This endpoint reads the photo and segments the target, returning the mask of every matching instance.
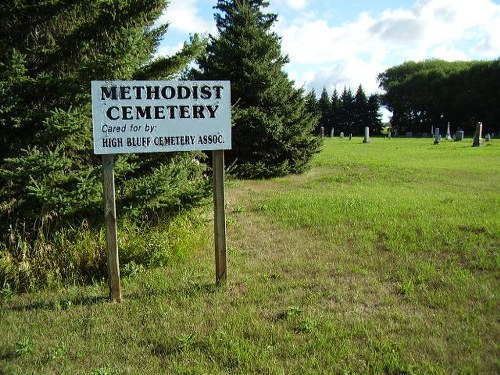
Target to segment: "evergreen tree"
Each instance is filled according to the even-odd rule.
[[[381,100],[379,94],[373,94],[369,96],[367,104],[367,126],[369,126],[371,134],[378,134],[382,129],[383,125],[382,120],[382,116],[380,112],[380,106]]]
[[[351,134],[354,130],[355,115],[354,108],[354,98],[351,90],[345,87],[341,95],[341,102],[342,104],[340,114],[340,119],[339,123],[340,127],[340,131],[342,131],[346,134]]]
[[[318,101],[318,107],[321,115],[318,126],[317,134],[320,134],[320,129],[322,126],[326,135],[331,131],[332,125],[332,117],[331,119],[332,111],[332,106],[329,95],[326,89],[327,88],[323,88],[321,95]]]
[[[288,62],[288,58],[281,53],[280,38],[270,30],[277,18],[275,14],[264,13],[263,9],[268,6],[268,2],[261,0],[218,0],[216,7],[215,21],[219,32],[218,36],[210,36],[206,56],[199,60],[200,72],[194,73],[195,78],[231,81],[233,130],[232,150],[226,153],[227,162],[235,165],[235,171],[241,176],[254,178],[277,176],[304,171],[308,166],[313,154],[319,151],[320,140],[312,135],[317,121],[312,113],[308,112],[302,90],[295,89],[282,67]]]
[[[151,58],[168,27],[153,28],[152,25],[167,5],[167,0],[75,0],[32,1],[28,0],[4,0],[0,6],[0,113],[0,231],[7,247],[16,248],[11,236],[6,238],[7,231],[23,234],[15,241],[29,243],[48,228],[55,228],[59,224],[102,216],[102,174],[100,158],[93,155],[90,101],[90,80],[169,79],[203,50],[203,43],[197,38],[192,39],[181,52],[170,58]],[[115,165],[117,204],[132,214],[142,217],[164,210],[174,210],[183,205],[194,204],[207,192],[202,166],[194,160],[193,154],[124,155],[118,158]]]
[[[364,134],[364,128],[371,125],[370,122],[368,107],[368,99],[361,85],[359,85],[356,92],[353,105],[354,111],[353,115],[354,117],[354,122],[353,133],[359,135]]]
[[[315,90],[313,89],[305,96],[307,110],[312,113],[319,114],[318,99],[317,101]]]
[[[342,102],[339,96],[337,89],[335,88],[332,94],[331,99],[331,117],[332,127],[337,130],[335,130],[338,135],[340,133],[339,126],[341,119],[342,106]]]

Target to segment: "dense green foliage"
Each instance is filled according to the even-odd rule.
[[[344,88],[340,96],[335,88],[331,97],[331,99],[325,87],[316,103],[312,101],[314,97],[314,91],[308,95],[308,108],[314,112],[319,113],[320,117],[316,131],[319,133],[322,127],[325,135],[329,136],[333,128],[337,136],[341,131],[345,134],[362,135],[366,126],[370,128],[372,134],[378,134],[382,126],[381,115],[379,111],[380,107],[380,99],[378,95],[374,94],[367,96],[360,84],[354,96],[349,88]]]
[[[169,58],[151,58],[167,29],[166,25],[155,28],[151,26],[167,5],[167,0],[70,0],[33,1],[25,0],[5,0],[0,5],[0,176],[0,285],[8,283],[15,284],[36,265],[31,263],[54,238],[53,234],[62,228],[75,228],[75,237],[82,223],[94,223],[102,218],[102,172],[100,158],[93,155],[90,89],[90,80],[169,79],[204,49],[202,44],[196,37],[176,55]],[[122,214],[138,219],[196,204],[207,191],[203,164],[198,163],[194,154],[125,155],[118,157],[115,164],[117,203]],[[54,254],[64,251],[64,247],[52,246],[49,251]],[[57,257],[50,255],[54,261],[53,268],[57,270]],[[11,270],[19,270],[19,274],[13,275]]]
[[[230,80],[232,93],[233,141],[233,149],[227,153],[227,162],[235,165],[235,171],[238,175],[248,177],[269,177],[303,172],[308,166],[313,154],[319,151],[320,140],[312,135],[316,122],[315,117],[307,111],[303,90],[295,89],[282,67],[288,62],[288,57],[281,55],[280,38],[270,30],[277,18],[275,14],[267,14],[262,11],[269,3],[261,0],[219,0],[216,7],[215,19],[219,34],[210,38],[206,56],[198,61],[201,72],[195,73],[197,78],[219,80]]]
[[[386,92],[383,96],[383,102],[393,114],[391,122],[392,126],[403,131],[413,131],[426,132],[431,130],[431,126],[445,128],[448,121],[453,129],[461,128],[470,134],[474,131],[476,122],[483,122],[483,132],[499,132],[498,120],[500,116],[500,60],[463,62],[463,61],[448,62],[440,60],[428,60],[421,62],[407,62],[401,65],[392,67],[379,75],[380,87]]]

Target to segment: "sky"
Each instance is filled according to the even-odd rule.
[[[308,92],[313,88],[318,96],[325,87],[331,95],[335,87],[340,93],[346,86],[354,92],[360,84],[367,94],[380,92],[376,76],[391,67],[409,61],[420,61],[433,58],[450,61],[461,60],[491,60],[500,58],[500,0],[271,0],[265,12],[278,14],[278,19],[273,29],[282,39],[282,53],[288,55],[290,62],[283,67],[297,87],[302,87]],[[159,55],[170,55],[181,48],[182,44],[194,33],[216,35],[217,31],[213,17],[217,0],[170,0],[170,4],[158,21],[162,23],[169,22],[169,28],[158,50]]]

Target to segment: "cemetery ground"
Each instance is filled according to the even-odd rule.
[[[141,271],[122,277],[123,303],[108,303],[106,282],[85,287],[74,286],[25,294],[2,293],[0,312],[0,374],[365,374],[500,374],[499,268],[500,264],[500,142],[495,139],[488,145],[472,148],[472,139],[433,145],[433,139],[375,139],[364,145],[361,139],[326,139],[322,152],[315,157],[312,170],[302,175],[262,181],[229,181],[226,188],[228,251],[228,281],[223,287],[215,287],[211,210],[209,205],[192,215],[194,247],[165,268]]]

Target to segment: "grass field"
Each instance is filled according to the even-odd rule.
[[[220,289],[214,286],[215,275],[210,207],[196,214],[204,223],[196,229],[201,240],[189,255],[168,267],[137,273],[122,279],[124,303],[108,304],[106,284],[16,295],[4,289],[0,307],[0,374],[495,374],[500,373],[500,189],[500,140],[478,148],[470,147],[473,141],[432,143],[432,139],[375,139],[364,145],[361,139],[326,139],[322,153],[316,156],[311,170],[303,175],[263,181],[230,181],[227,185],[228,281]]]

